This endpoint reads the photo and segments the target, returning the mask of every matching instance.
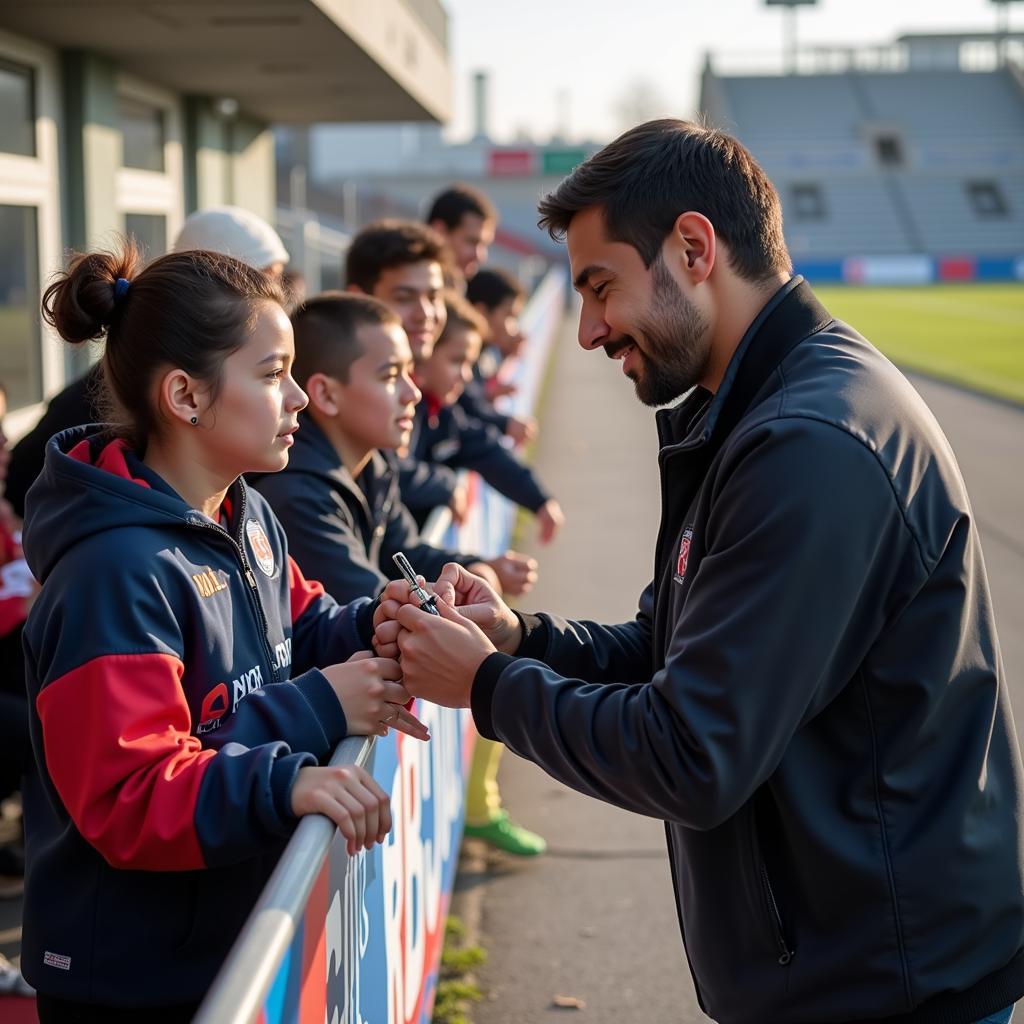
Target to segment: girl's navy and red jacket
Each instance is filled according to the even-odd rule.
[[[194,509],[102,427],[76,427],[50,439],[43,472],[27,498],[24,551],[42,590],[25,627],[26,670],[35,765],[24,791],[27,855],[22,962],[25,975],[40,992],[71,1000],[131,1007],[189,1002],[203,997],[297,822],[289,805],[292,786],[301,767],[325,762],[346,732],[346,716],[319,666],[340,662],[369,645],[370,601],[340,606],[300,572],[288,554],[285,534],[264,500],[239,480],[229,490],[221,526]]]

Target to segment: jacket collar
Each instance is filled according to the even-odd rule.
[[[370,521],[375,521],[384,502],[387,488],[380,483],[388,474],[387,462],[379,451],[373,452],[357,483],[344,465],[334,446],[312,416],[302,412],[299,416],[300,426],[288,465],[282,472],[303,472],[330,477],[331,485],[342,491],[361,508]]]
[[[656,414],[661,448],[689,449],[701,447],[713,439],[720,441],[732,431],[750,406],[755,396],[774,371],[801,341],[825,327],[832,319],[803,278],[797,275],[781,286],[761,310],[742,338],[725,372],[720,388],[713,396],[705,389],[698,387],[680,404]],[[691,427],[699,409],[707,403],[707,413],[696,428]]]

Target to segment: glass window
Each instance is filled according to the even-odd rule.
[[[167,218],[163,215],[129,213],[125,215],[125,233],[133,237],[144,249],[144,258],[147,263],[155,258],[164,254],[167,248]]]
[[[13,409],[39,401],[42,397],[41,373],[40,317],[39,313],[40,293],[37,224],[37,211],[35,207],[0,205],[0,378],[7,391],[9,408]]]
[[[36,156],[35,135],[35,109],[33,70],[0,59],[0,151],[21,155]]]
[[[997,182],[989,180],[982,181],[971,181],[966,184],[967,194],[973,210],[978,217],[985,218],[998,219],[1006,217],[1009,211],[1004,193]]]
[[[826,213],[824,199],[820,185],[813,183],[792,184],[790,192],[791,206],[790,211],[794,219],[804,221],[825,219]]]
[[[887,167],[899,167],[904,163],[902,142],[899,137],[892,135],[879,135],[875,140],[876,153],[880,164]]]
[[[126,96],[118,96],[119,121],[123,137],[123,152],[122,163],[124,167],[163,172],[165,168],[164,159],[165,128],[163,110]]]

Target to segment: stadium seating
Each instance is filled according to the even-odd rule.
[[[706,70],[701,105],[710,122],[737,135],[751,150],[779,187],[783,203],[787,240],[794,259],[839,260],[856,255],[1001,256],[1024,252],[1024,89],[1013,71],[912,70],[875,72],[847,70],[829,74],[722,76]]]

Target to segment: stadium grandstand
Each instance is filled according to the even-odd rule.
[[[817,48],[801,51],[793,72],[784,74],[733,72],[735,60],[708,57],[702,76],[700,108],[708,122],[741,138],[777,184],[783,201],[788,245],[798,269],[817,281],[926,283],[935,280],[1006,280],[1023,276],[1024,239],[1024,35],[970,34],[942,36],[904,35],[888,46],[875,48]]]

